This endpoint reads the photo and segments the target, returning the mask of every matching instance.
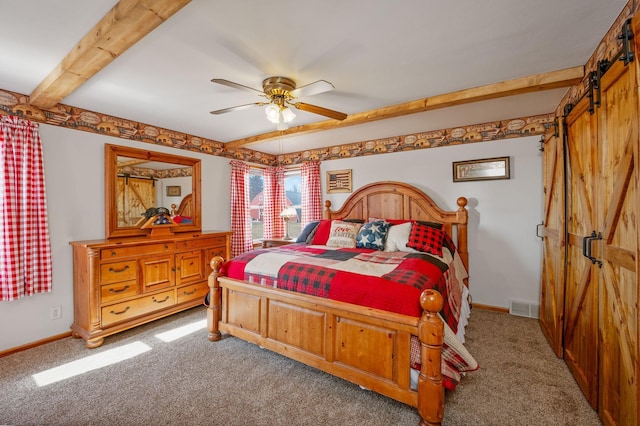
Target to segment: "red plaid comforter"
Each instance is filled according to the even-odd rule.
[[[418,317],[423,313],[418,300],[423,290],[428,288],[437,289],[446,301],[440,314],[455,336],[459,319],[462,294],[462,285],[453,269],[454,261],[422,253],[386,252],[367,249],[333,248],[300,244],[293,244],[267,249],[260,249],[241,254],[225,264],[222,270],[222,275],[241,280],[388,311]],[[451,347],[446,341],[443,351],[443,371],[445,387],[453,389],[459,380],[461,371],[469,371],[467,364]],[[411,363],[419,364],[419,357]]]

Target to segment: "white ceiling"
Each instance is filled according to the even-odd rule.
[[[226,1],[194,0],[61,101],[62,103],[222,142],[226,142],[275,130],[259,107],[215,116],[209,111],[263,100],[255,94],[211,83],[212,78],[226,79],[261,90],[264,78],[279,75],[293,78],[300,86],[322,79],[332,82],[336,90],[299,99],[304,102],[352,114],[432,96],[526,76],[584,65],[625,5],[627,0],[470,0],[448,1],[424,0],[270,0],[246,0]],[[0,38],[0,88],[29,95],[77,43],[118,1],[114,0],[23,0],[1,2],[2,34]],[[254,150],[274,154],[477,123],[553,112],[566,90],[554,90],[443,109],[317,133],[299,135],[250,146]],[[327,120],[322,116],[296,110],[295,125]]]

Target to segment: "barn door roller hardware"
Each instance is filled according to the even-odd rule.
[[[618,59],[625,62],[623,63],[627,66],[634,58],[634,53],[632,50],[632,45],[631,41],[634,36],[631,25],[631,19],[628,19],[623,25],[621,33],[618,35],[617,39],[622,41],[622,48],[618,55]]]

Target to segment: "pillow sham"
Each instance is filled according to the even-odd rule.
[[[442,250],[445,233],[442,231],[435,228],[418,223],[412,224],[407,245],[409,247],[423,252],[430,253],[439,257],[442,257]]]
[[[320,221],[318,220],[319,221],[314,221],[310,222],[306,225],[302,231],[298,236],[296,240],[296,243],[306,243],[316,229]]]
[[[336,220],[331,222],[329,237],[326,243],[327,247],[350,248],[356,248],[356,238],[362,225],[357,223],[353,223]]]
[[[410,232],[411,232],[412,222],[406,222],[399,224],[390,226],[387,233],[384,249],[384,251],[390,252],[394,251],[417,252],[417,250],[407,247]]]
[[[437,229],[442,229],[443,225],[442,223],[426,221],[407,219],[386,219],[373,217],[369,217],[367,222],[375,222],[373,221],[383,220],[387,222],[391,225],[396,225],[410,222],[413,223],[419,223],[424,225],[433,227]]]
[[[384,250],[386,237],[390,225],[383,220],[377,220],[379,221],[368,222],[362,225],[358,233],[356,240],[356,248],[363,248],[379,250]]]

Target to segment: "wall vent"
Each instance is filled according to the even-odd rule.
[[[511,315],[520,316],[531,318],[539,318],[539,304],[535,302],[512,299],[509,299],[509,312]]]

